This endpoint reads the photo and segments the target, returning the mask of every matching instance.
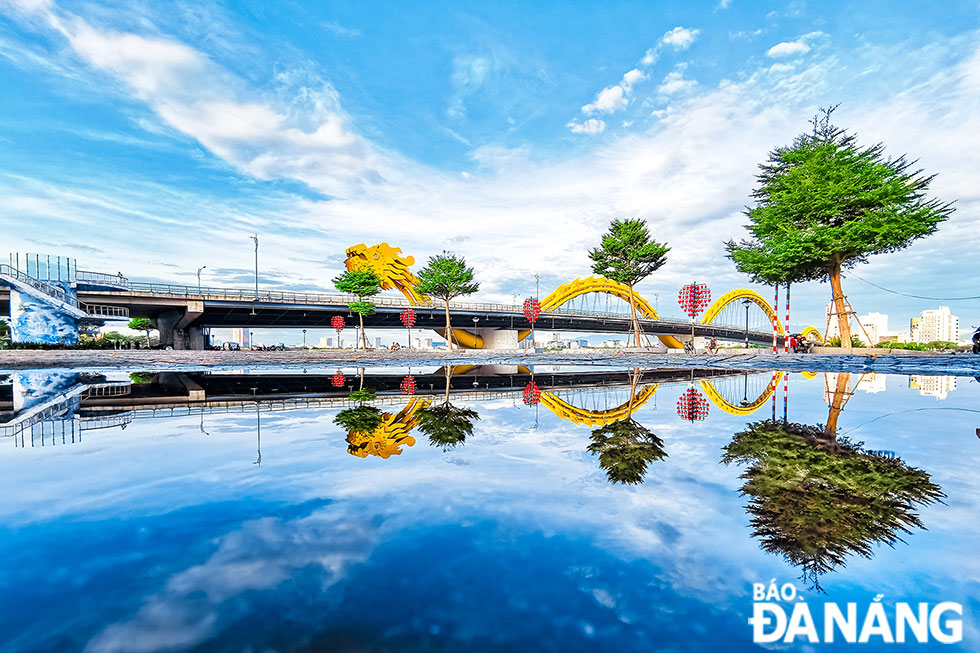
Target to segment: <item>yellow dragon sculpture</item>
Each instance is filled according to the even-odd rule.
[[[400,455],[402,445],[412,447],[417,440],[409,434],[418,424],[417,411],[428,407],[430,401],[420,398],[413,398],[409,404],[396,415],[389,413],[382,413],[382,423],[372,431],[368,432],[350,431],[346,439],[348,443],[348,453],[361,458],[371,455],[386,459],[393,455]]]

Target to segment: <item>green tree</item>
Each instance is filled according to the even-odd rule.
[[[128,328],[145,332],[146,336],[147,347],[150,347],[150,330],[153,329],[151,320],[147,318],[132,318],[128,324]]]
[[[915,511],[917,505],[941,500],[945,496],[926,472],[908,466],[901,460],[866,451],[825,427],[766,420],[750,424],[726,446],[722,462],[746,464],[741,492],[750,497],[747,507],[754,536],[760,539],[763,550],[780,555],[801,569],[803,579],[819,589],[819,575],[845,564],[847,556],[854,553],[870,558],[874,543],[895,544],[903,534],[924,526]]]
[[[588,446],[588,451],[594,455],[598,455],[600,465],[606,472],[610,483],[637,484],[642,482],[649,463],[666,458],[667,454],[660,438],[632,418],[627,418],[604,426],[593,431],[590,436],[591,442]]]
[[[452,350],[454,336],[450,320],[449,304],[450,300],[460,296],[472,294],[479,290],[479,283],[474,281],[474,270],[466,266],[465,259],[444,251],[442,255],[431,257],[427,266],[417,274],[418,282],[414,289],[419,293],[435,297],[444,301],[445,310],[447,347]]]
[[[600,247],[590,250],[589,256],[593,263],[593,272],[612,280],[625,285],[629,288],[629,300],[632,317],[635,345],[640,347],[640,328],[636,308],[634,286],[665,264],[667,252],[671,249],[664,243],[659,243],[651,238],[645,221],[640,219],[619,220],[612,220],[609,231],[603,235]]]
[[[450,402],[450,384],[454,367],[450,365],[444,368],[445,382],[445,394],[443,404],[426,408],[418,411],[418,430],[428,436],[431,445],[441,447],[444,452],[465,442],[466,437],[471,436],[474,428],[473,421],[481,419],[475,410],[453,406]]]
[[[748,210],[750,239],[737,243],[733,239],[727,243],[728,255],[739,270],[757,282],[769,284],[829,279],[845,351],[850,351],[851,329],[841,285],[841,272],[867,260],[867,256],[901,250],[917,239],[932,234],[953,211],[952,204],[925,197],[934,176],[923,175],[905,156],[886,158],[883,144],[859,147],[856,137],[831,123],[832,107],[814,118],[812,132],[798,136],[790,146],[775,148],[762,166],[753,195],[755,207]]]
[[[336,288],[342,292],[355,295],[360,299],[348,304],[349,308],[358,314],[363,348],[367,350],[367,343],[364,331],[364,316],[373,314],[376,310],[375,304],[364,299],[376,295],[381,291],[381,279],[371,270],[349,270],[332,280]]]
[[[6,337],[9,333],[9,327],[6,321],[0,319],[0,337]]]
[[[357,407],[341,410],[335,417],[333,422],[350,433],[371,433],[380,425],[383,418],[380,409],[373,406],[365,406],[363,403],[376,400],[376,390],[363,387],[363,368],[361,368],[361,381],[359,389],[349,392],[348,400],[358,403]]]

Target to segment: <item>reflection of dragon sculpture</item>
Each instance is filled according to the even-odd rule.
[[[362,243],[348,248],[346,252],[347,257],[345,264],[348,270],[369,270],[375,273],[381,281],[381,289],[397,289],[413,304],[419,305],[430,303],[429,297],[415,292],[414,287],[419,281],[409,269],[416,260],[411,256],[402,257],[400,248],[392,247],[386,243],[382,243],[369,248]]]
[[[348,453],[357,457],[366,458],[369,454],[386,459],[393,455],[401,455],[401,445],[414,446],[416,439],[409,434],[418,424],[417,411],[428,407],[429,401],[419,398],[415,398],[395,416],[389,413],[383,413],[381,424],[371,432],[350,432],[346,439],[349,444]]]

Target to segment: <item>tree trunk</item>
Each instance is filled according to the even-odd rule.
[[[632,285],[629,285],[629,299],[631,308],[634,336],[634,345],[638,348],[640,347],[639,332],[640,334],[635,302],[635,297]],[[627,341],[627,347],[629,344],[627,339]]]
[[[838,373],[836,384],[836,388],[831,393],[831,400],[827,424],[826,423],[825,432],[828,437],[832,439],[836,439],[836,435],[838,419],[843,407],[846,402],[849,389],[849,373]]]
[[[367,348],[365,330],[364,332],[363,314],[358,312],[359,318],[359,323],[360,327],[361,335],[362,348],[366,350]]]
[[[453,347],[453,343],[452,343],[454,334],[451,327],[449,307],[449,300],[445,298],[445,301],[446,334],[447,344],[448,350],[452,351]]]
[[[445,369],[446,369],[445,377],[446,377],[445,393],[445,397],[444,404],[449,406],[450,400],[450,386],[453,367],[452,365],[448,365]]]
[[[850,321],[850,317],[847,313],[841,286],[841,271],[840,264],[838,261],[829,274],[833,295],[833,300],[837,316],[840,335],[842,353],[851,353],[852,349],[851,340]]]

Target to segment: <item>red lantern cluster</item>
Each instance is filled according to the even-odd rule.
[[[415,325],[416,321],[416,314],[414,310],[410,308],[400,311],[400,319],[403,324],[406,328],[411,329]]]
[[[689,317],[694,318],[701,314],[710,303],[711,299],[711,292],[705,284],[688,284],[681,289],[678,296],[678,301],[681,307]]]
[[[527,384],[523,390],[523,403],[530,406],[537,405],[540,401],[541,391],[533,380]]]
[[[338,371],[331,377],[331,386],[338,388],[343,387],[345,383],[345,376],[340,370],[336,370]]]
[[[533,325],[540,316],[541,312],[541,308],[539,300],[535,299],[526,299],[523,304],[523,313],[528,321]]]
[[[416,391],[416,381],[414,377],[410,373],[403,378],[400,384],[402,394],[407,395],[414,395]]]
[[[677,403],[677,413],[683,419],[693,422],[705,419],[708,413],[709,405],[707,400],[703,395],[693,388],[689,388],[682,394]]]
[[[345,322],[343,317],[339,315],[334,315],[331,320],[331,326],[337,331],[338,336],[345,326]]]

